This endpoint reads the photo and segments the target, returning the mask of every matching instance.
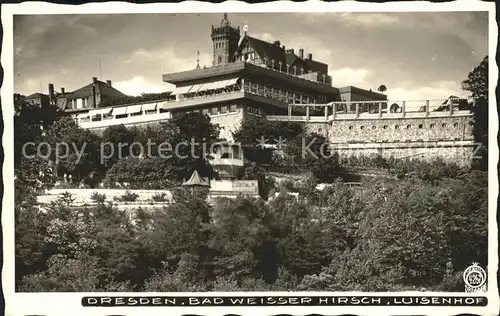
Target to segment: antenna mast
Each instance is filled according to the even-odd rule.
[[[196,69],[200,69],[199,58],[199,49],[197,49],[197,64]]]
[[[101,60],[99,60],[99,68],[100,80],[102,80],[102,67]]]

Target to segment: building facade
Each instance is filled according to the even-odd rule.
[[[446,160],[466,164],[472,156],[473,147],[472,126],[472,112],[451,106],[448,111],[431,111],[435,106],[433,101],[402,101],[397,110],[388,109],[387,95],[351,86],[340,88],[334,87],[334,78],[328,75],[328,65],[314,59],[312,52],[305,55],[303,49],[288,49],[278,41],[270,43],[241,33],[239,27],[233,27],[225,14],[219,26],[212,26],[211,37],[213,44],[213,62],[211,67],[196,68],[186,71],[164,74],[163,81],[175,85],[172,98],[153,102],[97,107],[87,99],[94,94],[93,87],[102,93],[94,98],[98,105],[105,92],[112,89],[111,84],[102,87],[99,81],[72,93],[67,97],[57,97],[58,104],[74,117],[81,127],[99,131],[113,125],[123,124],[127,126],[158,123],[182,112],[198,112],[208,115],[214,124],[219,124],[222,138],[232,142],[234,133],[245,119],[256,117],[264,119],[302,122],[308,130],[323,134],[342,155],[379,154],[383,156],[434,158],[441,155]],[[237,161],[243,161],[243,157],[239,157],[228,164],[233,167]],[[453,150],[442,150],[443,146]]]
[[[49,84],[49,98],[58,107],[68,113],[83,113],[92,109],[98,108],[102,106],[103,102],[107,101],[110,102],[114,99],[119,98],[126,97],[125,94],[112,87],[112,80],[106,80],[106,82],[100,81],[94,76],[91,83],[71,92],[68,92],[61,86],[61,92],[56,95],[52,84]]]

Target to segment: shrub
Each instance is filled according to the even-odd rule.
[[[91,200],[96,203],[104,203],[106,199],[106,195],[104,194],[100,194],[97,192],[93,192],[93,194],[91,196]]]
[[[71,193],[66,191],[61,195],[59,199],[63,204],[68,205],[72,205],[75,200],[75,199]]]
[[[162,192],[163,193],[157,193],[152,196],[152,200],[155,202],[163,202],[167,201],[167,197],[166,193]]]
[[[124,195],[123,195],[120,197],[120,201],[125,202],[134,202],[138,199],[139,195],[135,193],[131,192],[127,190]]]

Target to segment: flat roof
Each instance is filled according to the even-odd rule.
[[[178,84],[186,85],[194,81],[199,81],[202,79],[207,79],[229,75],[240,76],[244,78],[246,74],[257,75],[281,82],[286,82],[288,85],[297,87],[303,89],[312,90],[323,93],[332,94],[339,94],[339,89],[327,84],[322,83],[302,78],[274,70],[249,63],[239,62],[234,62],[227,64],[211,67],[167,74],[163,74],[163,81],[173,84],[180,85]]]
[[[350,93],[348,92],[355,93],[359,93],[367,95],[371,95],[379,97],[387,98],[387,95],[385,94],[374,91],[368,90],[353,86],[345,86],[347,87],[343,87],[339,88],[339,92],[342,94],[343,93]]]

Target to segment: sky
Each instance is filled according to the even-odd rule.
[[[304,54],[312,53],[314,59],[328,64],[333,86],[338,87],[351,85],[375,91],[380,84],[386,85],[388,98],[392,100],[411,100],[442,99],[452,95],[465,96],[460,84],[468,74],[488,53],[488,12],[412,12],[396,13],[230,13],[228,17],[234,27],[248,25],[248,35],[271,42],[278,40],[287,48],[304,49]],[[171,91],[173,86],[162,81],[161,73],[167,73],[195,69],[198,49],[201,66],[212,66],[211,25],[220,25],[222,14],[202,14],[24,15],[14,17],[14,91],[26,95],[36,92],[47,93],[48,83],[53,83],[57,92],[62,86],[69,92],[90,83],[95,76],[103,81],[112,80],[114,87],[128,95],[138,95],[142,93]]]

